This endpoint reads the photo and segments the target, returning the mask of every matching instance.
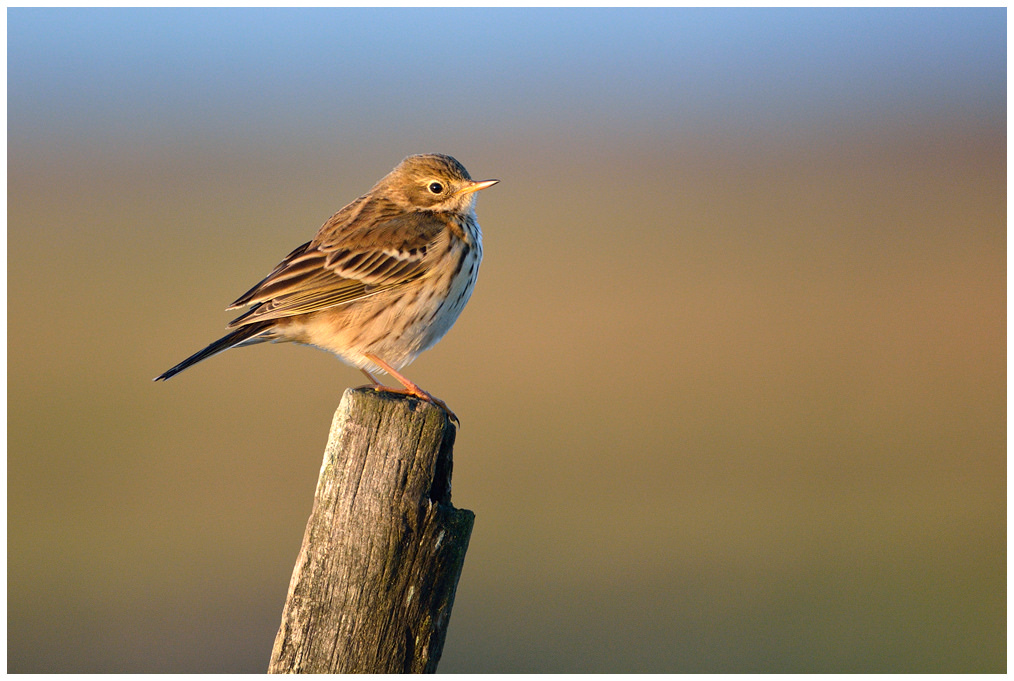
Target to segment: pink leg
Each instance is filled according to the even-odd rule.
[[[404,386],[404,390],[400,390],[381,385],[369,372],[363,371],[374,383],[376,389],[415,396],[438,406],[445,410],[453,422],[460,424],[459,419],[442,400],[436,398],[402,375],[377,356],[370,354],[364,355],[382,369],[393,377]]]

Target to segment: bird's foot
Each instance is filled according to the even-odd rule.
[[[388,364],[375,355],[366,354],[367,358],[396,379],[403,385],[403,389],[391,388],[382,384],[368,371],[364,369],[360,370],[372,381],[375,390],[408,395],[422,399],[441,408],[456,425],[460,426],[460,421],[451,409],[443,401],[427,392],[411,381],[400,374]]]
[[[413,390],[406,388],[395,388],[381,384],[378,382],[370,386],[365,386],[372,388],[378,392],[385,392],[410,396],[418,398],[428,402],[442,409],[456,426],[460,426],[460,421],[454,412],[448,407],[444,401],[422,390],[417,387]]]

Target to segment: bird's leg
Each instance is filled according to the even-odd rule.
[[[383,384],[379,381],[370,373],[364,369],[361,369],[361,372],[370,380],[372,387],[377,388],[384,388]]]
[[[375,383],[375,389],[402,394],[412,395],[436,405],[443,409],[454,422],[460,425],[459,419],[449,407],[441,400],[433,396],[399,373],[385,362],[375,355],[367,353],[364,355],[371,361],[393,377],[404,386],[403,390],[391,388],[380,384],[369,372],[364,371]]]

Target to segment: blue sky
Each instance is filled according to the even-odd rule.
[[[455,126],[474,119],[541,124],[589,124],[609,128],[656,124],[753,126],[858,123],[920,111],[955,116],[1006,116],[1006,9],[721,10],[703,9],[442,9],[252,9],[8,9],[8,135],[43,140],[68,132],[156,134],[165,127],[215,132],[293,126],[396,124],[420,120]]]

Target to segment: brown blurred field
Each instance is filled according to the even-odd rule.
[[[475,177],[502,179],[477,203],[487,252],[473,300],[451,333],[405,373],[448,402],[463,420],[455,451],[454,503],[478,515],[441,666],[444,672],[1006,671],[1006,137],[1003,123],[946,120],[775,137],[680,134],[618,138],[509,131],[484,135],[306,142],[289,148],[198,145],[115,147],[86,142],[56,152],[11,144],[8,157],[8,665],[10,671],[264,671],[310,504],[330,421],[343,390],[363,377],[324,353],[291,345],[229,351],[161,385],[150,379],[220,334],[230,317],[222,308],[409,152],[440,151],[458,156]]]

